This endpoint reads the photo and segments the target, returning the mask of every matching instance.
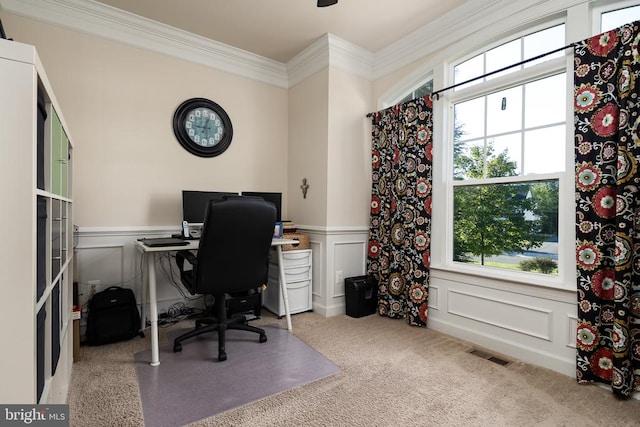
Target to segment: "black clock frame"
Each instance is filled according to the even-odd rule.
[[[231,121],[225,110],[218,104],[208,99],[202,98],[191,98],[180,104],[176,110],[173,117],[173,131],[180,144],[189,152],[200,157],[213,157],[222,154],[229,146],[232,140],[233,134],[233,129]],[[191,140],[184,126],[185,120],[191,110],[202,107],[208,108],[213,111],[221,118],[224,128],[224,133],[223,137],[219,143],[212,147],[204,147]]]

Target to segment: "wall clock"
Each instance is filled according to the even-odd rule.
[[[180,144],[189,152],[200,157],[212,157],[222,154],[229,146],[233,136],[233,130],[230,118],[222,107],[210,100],[203,98],[191,98],[180,104],[174,113],[173,122],[174,133]]]

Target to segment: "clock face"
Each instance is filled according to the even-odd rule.
[[[222,141],[225,133],[224,125],[222,119],[212,109],[205,107],[199,107],[192,110],[188,113],[184,122],[184,127],[189,137],[194,143],[204,147],[213,147]]]
[[[231,121],[224,109],[214,102],[203,98],[193,98],[185,101],[175,110],[173,121],[173,127],[176,138],[185,149],[191,153],[201,157],[211,157],[219,155],[227,149],[231,142],[233,131]]]

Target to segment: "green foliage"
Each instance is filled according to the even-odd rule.
[[[503,177],[516,175],[517,163],[508,160],[508,151],[506,150],[496,156],[494,153],[493,143],[489,142],[485,147],[479,146],[472,146],[469,150],[469,155],[464,155],[460,147],[458,148],[459,152],[455,157],[455,170],[457,171],[459,179],[473,179]]]
[[[461,260],[469,253],[480,257],[483,265],[485,257],[493,256],[508,252],[523,252],[527,249],[542,245],[541,226],[539,219],[530,214],[536,210],[535,201],[531,196],[529,184],[508,183],[510,184],[487,184],[454,187],[454,259]],[[506,150],[496,156],[493,152],[493,147],[490,142],[486,147],[474,146],[470,148],[467,155],[460,154],[456,156],[456,171],[465,173],[460,179],[515,176],[517,167],[516,162],[510,161]]]
[[[557,267],[556,261],[550,258],[544,257],[539,258],[533,258],[521,261],[519,264],[521,270],[526,271],[538,271],[545,274],[551,274]]]
[[[559,180],[547,181],[539,182],[531,186],[531,190],[532,196],[535,202],[535,214],[539,216],[542,227],[541,232],[548,235],[557,235],[558,229],[558,212],[559,190]]]

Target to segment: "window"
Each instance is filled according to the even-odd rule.
[[[481,178],[559,172],[564,170],[565,106],[566,75],[562,73],[471,99],[454,105],[454,179]],[[492,160],[502,156],[504,165],[510,165],[499,170],[492,170],[490,176],[488,169]],[[470,169],[469,161],[478,161],[481,170]]]
[[[493,184],[476,184],[454,187],[454,247],[453,260],[459,262],[524,271],[537,271],[541,273],[557,275],[558,239],[558,180],[546,180],[542,181],[526,181],[515,183]]]
[[[398,104],[422,97],[433,92],[433,81],[434,80],[430,79],[419,87],[414,90],[399,101],[398,100]]]
[[[562,52],[546,56],[537,60],[533,60],[522,65],[498,72],[501,69],[523,61],[531,59],[545,53],[564,46],[564,38],[565,26],[562,24],[533,33],[508,42],[477,55],[459,64],[454,67],[454,85],[491,73],[495,73],[456,88],[458,90],[496,78],[551,59],[561,57]]]
[[[489,267],[558,276],[558,221],[560,185],[565,170],[567,137],[566,120],[567,97],[565,60],[557,60],[550,65],[552,59],[562,56],[562,51],[500,72],[504,67],[564,46],[564,25],[557,25],[510,41],[473,57],[453,67],[454,82],[459,83],[492,71],[497,73],[460,86],[452,97],[453,121],[450,131],[452,144],[450,187],[453,206],[451,217],[452,248],[451,261],[477,268]],[[544,62],[545,66],[533,67]]]
[[[545,2],[540,14],[533,10],[512,23],[528,29],[497,42],[495,24],[438,52],[425,68],[431,70],[435,90],[459,84],[434,103],[434,139],[436,145],[434,163],[434,221],[432,244],[432,268],[562,289],[572,289],[574,285],[575,253],[573,135],[571,82],[573,69],[570,49],[560,50],[570,41],[580,40],[640,19],[640,0],[592,0],[577,2],[566,2],[549,12],[553,2]],[[414,78],[395,89],[387,106],[402,98],[406,101],[417,95],[411,90],[427,80],[427,75],[417,70]],[[480,50],[450,62],[451,58],[475,48]],[[558,48],[558,53],[537,58]],[[489,239],[503,233],[504,238]],[[530,58],[534,60],[511,67]]]
[[[600,21],[600,31],[603,32],[611,30],[636,20],[640,19],[640,5],[638,5],[605,12],[601,14]]]

